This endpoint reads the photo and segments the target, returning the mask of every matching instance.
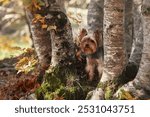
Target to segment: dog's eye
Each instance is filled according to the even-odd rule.
[[[92,40],[89,40],[93,43],[96,43]]]

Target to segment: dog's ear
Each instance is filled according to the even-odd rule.
[[[100,30],[95,30],[93,34],[93,36],[97,43],[99,47],[103,46],[103,41],[102,32],[98,31]]]
[[[83,28],[82,30],[81,28],[81,30],[78,37],[79,38],[79,42],[81,42],[82,38],[87,35],[87,30]]]

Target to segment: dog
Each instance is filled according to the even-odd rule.
[[[104,53],[103,46],[103,41],[102,37],[100,33],[100,31],[96,30],[92,33],[94,34],[87,34],[89,33],[85,30],[87,29],[82,29],[78,37],[79,41],[79,50],[76,55],[79,60],[82,60],[82,56],[85,56],[86,58],[86,71],[88,75],[90,81],[92,81],[94,77],[95,73],[95,70],[97,70],[99,74],[99,78],[100,77],[102,76],[103,66]]]

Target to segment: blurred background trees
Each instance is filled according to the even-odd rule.
[[[22,52],[21,48],[28,48],[32,46],[33,46],[32,41],[30,38],[30,36],[29,23],[27,19],[26,14],[22,0],[16,1],[18,0],[0,0],[0,43],[0,59],[2,59],[6,57],[9,57],[21,54]],[[66,8],[66,12],[69,17],[70,20],[73,27],[73,33],[76,37],[77,33],[77,29],[80,23],[80,27],[82,27],[86,25],[87,23],[87,18],[86,20],[87,12],[87,8],[90,1],[91,0],[81,0],[83,1],[77,0],[64,0],[64,2],[61,0],[61,2],[59,1],[62,5],[62,2],[65,6]]]

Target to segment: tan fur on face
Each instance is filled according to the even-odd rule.
[[[78,44],[82,52],[86,54],[90,54],[95,53],[97,48],[102,46],[103,45],[102,36],[103,35],[101,35],[99,30],[95,30],[92,34],[87,34],[89,33],[85,30],[87,29],[82,29],[79,34],[78,38],[79,40],[79,44]]]
[[[83,37],[80,43],[80,47],[82,52],[86,54],[91,54],[96,52],[97,48],[97,46],[98,46],[96,41],[94,39],[87,35],[88,36]]]

